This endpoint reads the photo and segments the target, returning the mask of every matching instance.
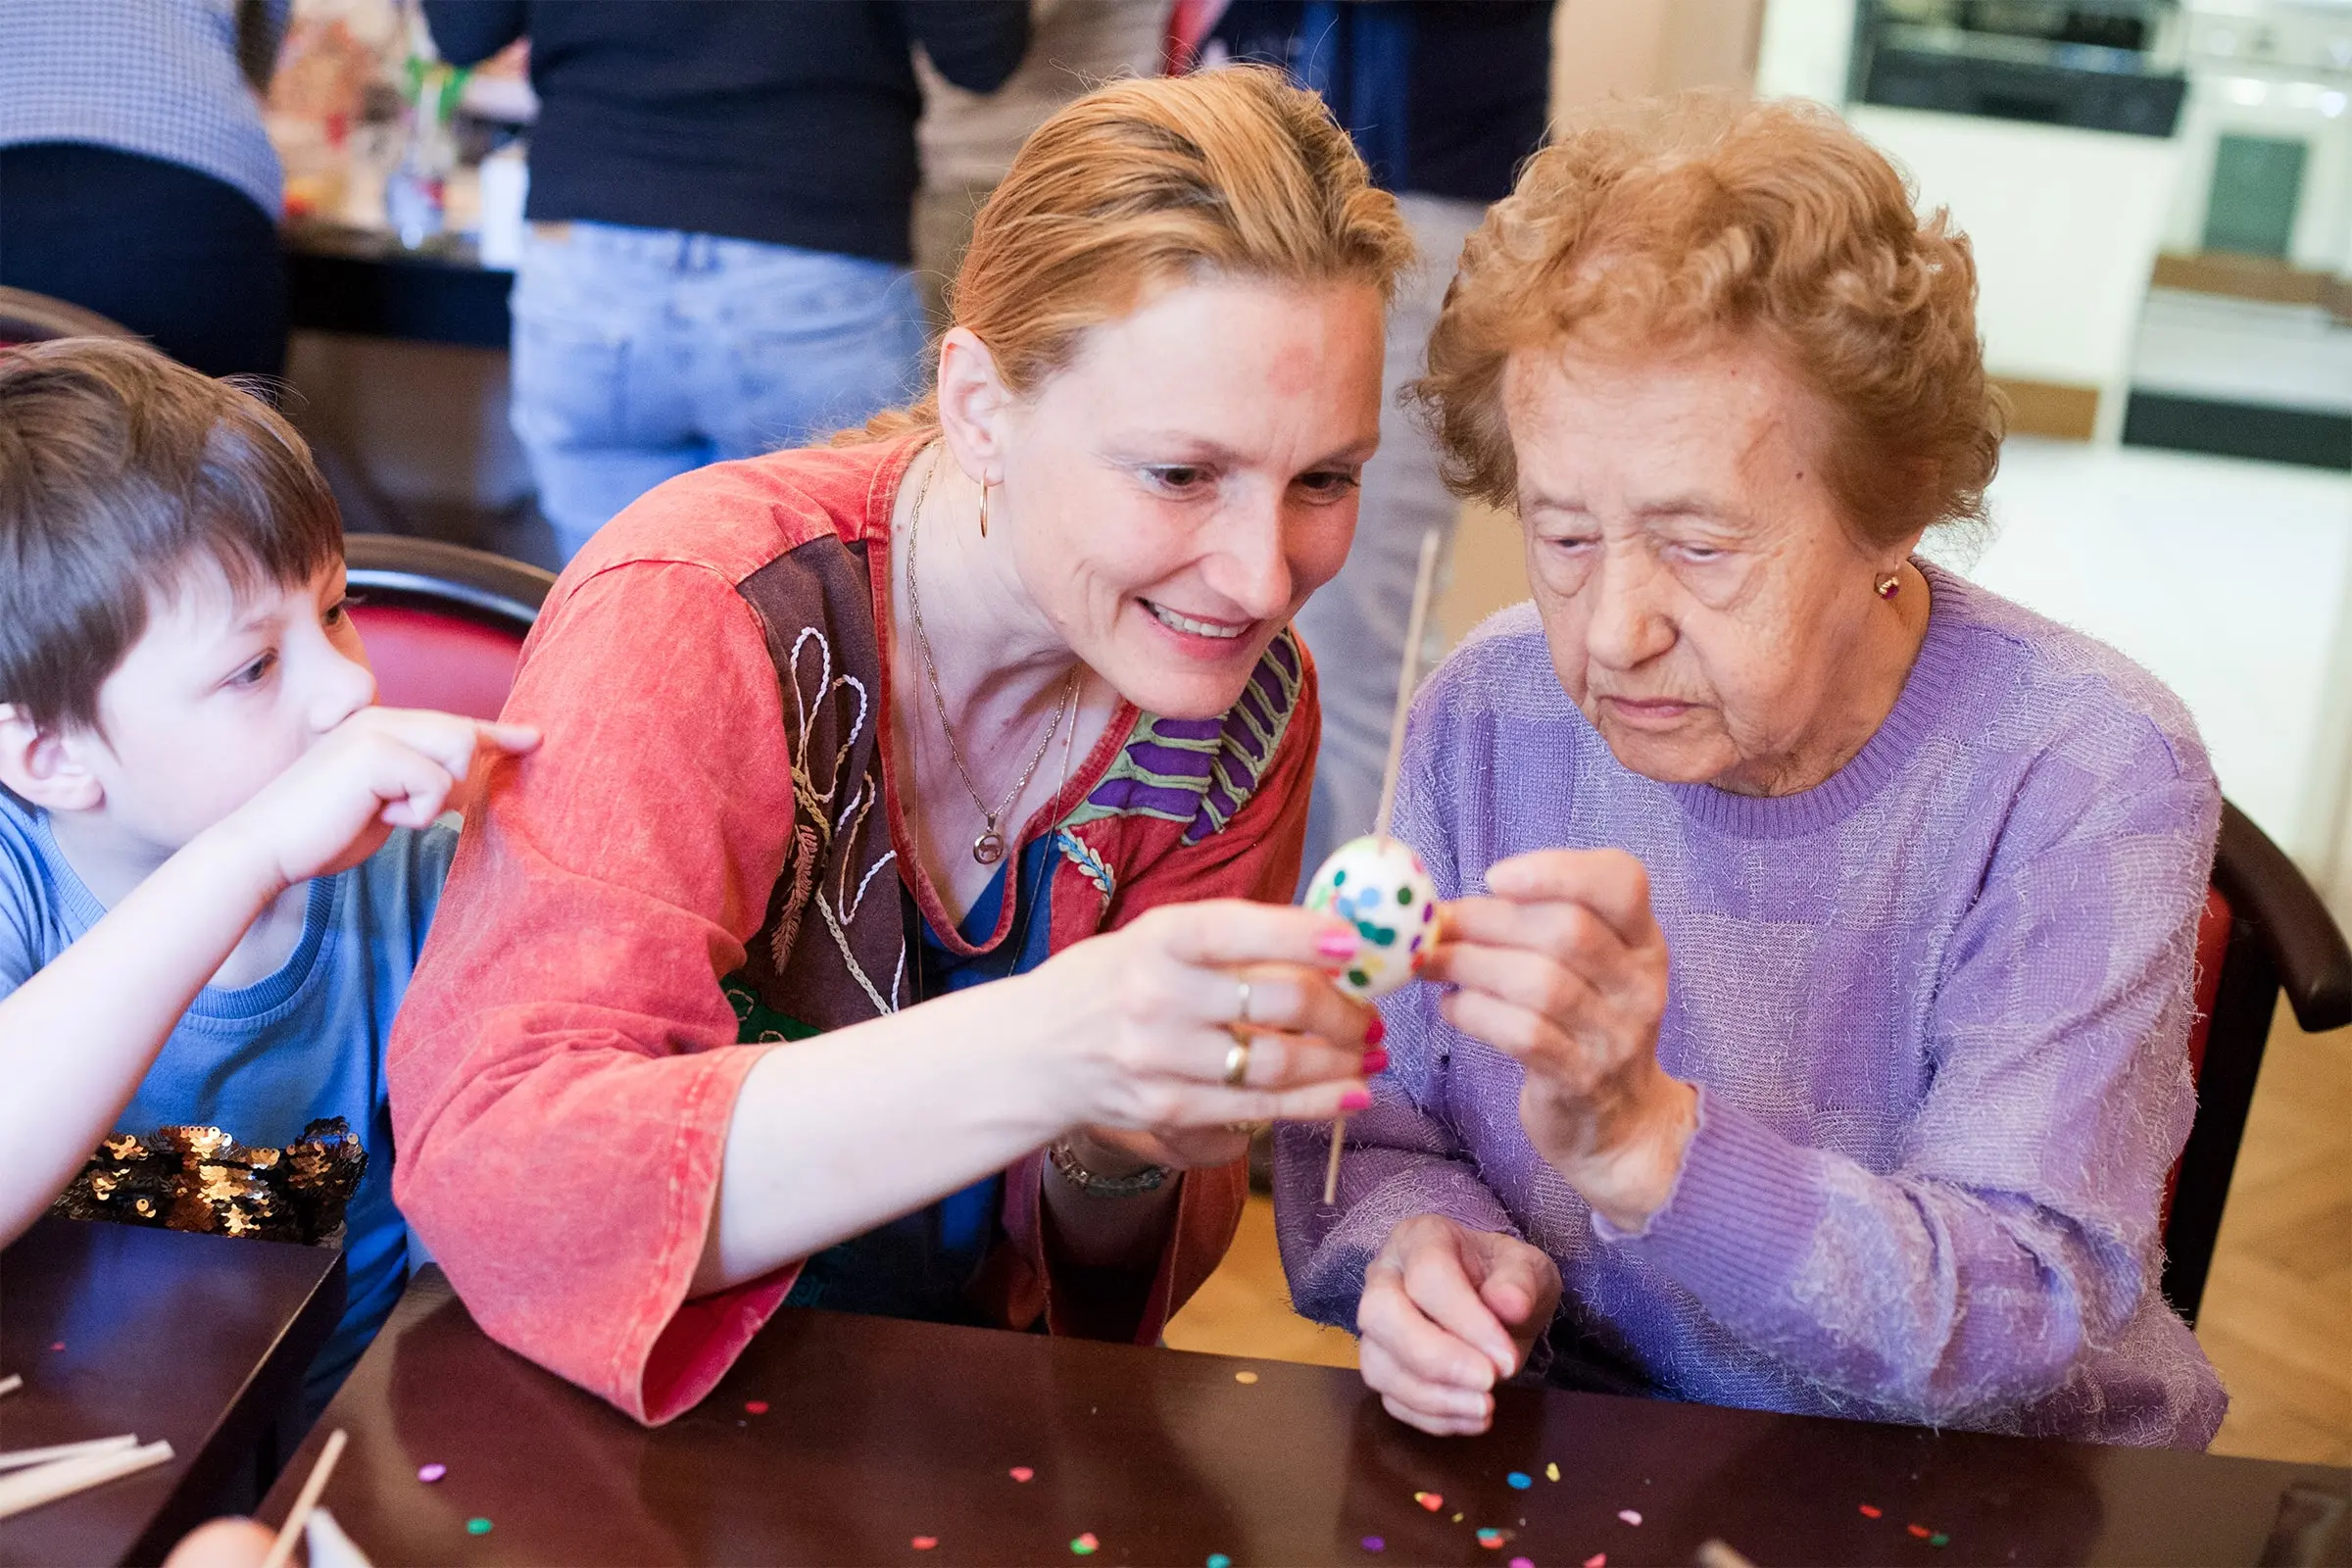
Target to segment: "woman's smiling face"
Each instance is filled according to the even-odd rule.
[[[1813,786],[1853,754],[1884,716],[1888,678],[1897,690],[1907,666],[1886,670],[1882,621],[1895,612],[1872,590],[1875,579],[1902,568],[1909,547],[1865,548],[1838,515],[1816,457],[1825,416],[1818,399],[1756,344],[1733,341],[1688,355],[1622,364],[1556,350],[1514,356],[1507,370],[1504,406],[1514,449],[1531,580],[1559,681],[1626,766],[1648,777],[1769,796]]]
[[[1235,704],[1265,646],[1346,560],[1355,524],[1358,474],[1377,447],[1385,311],[1379,290],[1364,284],[1297,285],[1216,279],[1166,288],[1127,316],[1090,330],[1072,363],[1004,412],[1001,489],[991,504],[1009,518],[1019,576],[1039,611],[1082,661],[1142,709],[1175,717],[1215,717]]]

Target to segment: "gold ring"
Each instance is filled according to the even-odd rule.
[[[1226,1054],[1222,1082],[1229,1087],[1241,1087],[1246,1079],[1250,1058],[1251,1045],[1249,1037],[1237,1031]]]

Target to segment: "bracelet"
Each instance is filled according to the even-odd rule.
[[[1066,1138],[1050,1144],[1047,1152],[1050,1163],[1083,1195],[1090,1198],[1114,1199],[1132,1198],[1154,1191],[1163,1185],[1169,1173],[1166,1167],[1154,1164],[1127,1176],[1116,1178],[1102,1177],[1090,1170],[1080,1161]]]

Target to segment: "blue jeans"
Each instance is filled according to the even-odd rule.
[[[513,424],[529,460],[540,503],[567,562],[609,518],[656,485],[705,464],[804,443],[907,399],[920,367],[924,327],[911,276],[905,269],[874,260],[702,234],[572,221],[532,226],[514,289]]]

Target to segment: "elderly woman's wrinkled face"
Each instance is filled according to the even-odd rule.
[[[1839,518],[1814,454],[1823,414],[1814,396],[1760,348],[1737,341],[1689,356],[1638,364],[1553,351],[1517,356],[1508,368],[1504,404],[1515,453],[1532,585],[1560,682],[1628,768],[1664,782],[1706,782],[1743,794],[1785,794],[1818,785],[1860,749],[1898,696],[1926,615],[1926,584],[1903,563],[1909,548],[1867,549]],[[1905,586],[1892,603],[1879,597],[1874,583],[1893,571]]]

